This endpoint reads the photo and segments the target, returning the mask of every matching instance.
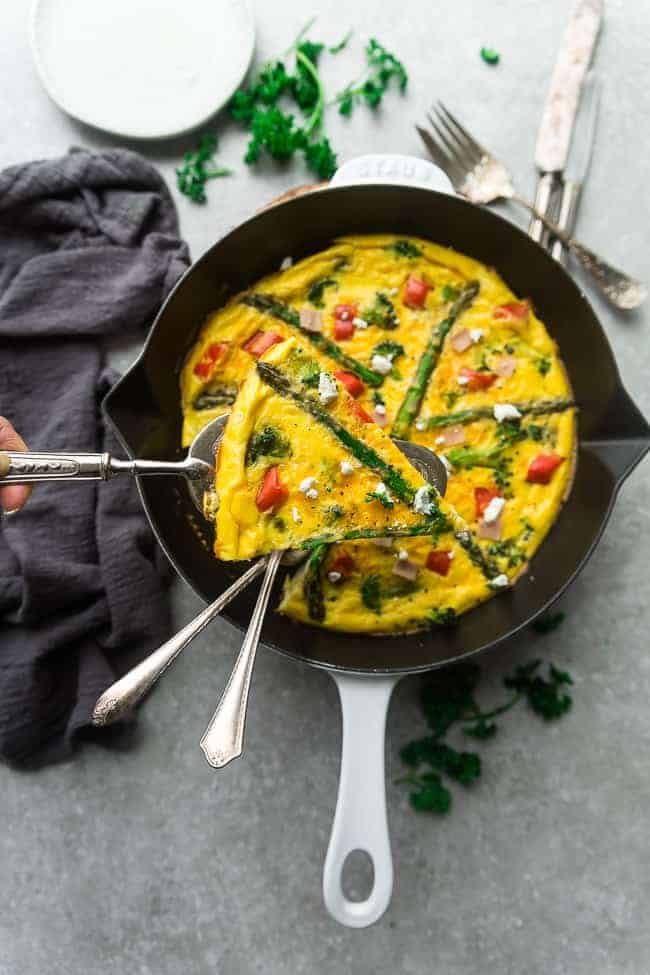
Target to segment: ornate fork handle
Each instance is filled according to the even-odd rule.
[[[625,311],[638,307],[647,297],[647,288],[644,284],[616,269],[598,255],[565,232],[560,226],[540,212],[528,200],[514,192],[508,197],[527,209],[550,230],[553,236],[573,252],[587,272],[591,274],[603,294],[615,305]]]
[[[234,582],[231,586],[181,630],[107,689],[96,702],[93,713],[93,723],[97,726],[105,726],[122,718],[138,704],[151,688],[178,656],[211,621],[265,569],[268,559],[263,558],[254,564]]]
[[[184,474],[189,477],[201,477],[201,462],[189,458],[180,462],[163,462],[144,460],[121,460],[113,458],[109,453],[20,452],[0,452],[0,481],[4,484],[23,484],[50,481],[107,480],[119,474],[138,475],[173,474]]]
[[[242,754],[248,697],[255,658],[262,626],[273,584],[283,553],[277,550],[269,556],[266,565],[266,571],[259,593],[257,602],[241,649],[225,690],[201,740],[200,745],[209,764],[214,768],[221,768]]]

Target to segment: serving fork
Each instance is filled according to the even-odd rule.
[[[511,200],[526,208],[547,227],[554,237],[573,253],[609,301],[619,309],[629,310],[637,307],[647,298],[647,289],[644,284],[616,269],[563,230],[558,225],[536,209],[534,205],[516,191],[510,172],[504,164],[476,141],[439,100],[427,115],[432,131],[416,124],[416,128],[434,162],[446,172],[457,192],[475,204],[487,204],[500,199]]]

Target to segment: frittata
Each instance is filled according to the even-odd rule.
[[[314,364],[314,375],[325,373],[381,431],[431,447],[446,461],[450,473],[443,522],[428,534],[409,538],[349,539],[332,544],[330,530],[339,538],[350,531],[349,518],[368,528],[372,513],[391,514],[370,491],[355,492],[353,509],[343,506],[346,522],[336,529],[320,503],[317,516],[330,524],[305,519],[305,500],[292,491],[271,515],[255,513],[256,522],[272,526],[264,541],[283,548],[294,535],[292,508],[296,507],[304,532],[328,536],[313,547],[305,565],[286,583],[280,611],[300,620],[333,629],[373,633],[408,631],[448,622],[517,579],[549,530],[571,486],[576,440],[575,405],[557,347],[529,303],[514,296],[496,272],[470,258],[421,239],[374,235],[343,238],[325,251],[267,277],[208,318],[186,362],[181,379],[185,446],[209,419],[231,410],[248,376],[278,354],[289,338]],[[315,441],[310,432],[299,450],[305,478],[321,476],[320,457],[326,455],[322,425]],[[239,448],[240,464],[252,442],[277,415],[273,412],[261,426],[244,421]],[[217,546],[237,545],[217,523]],[[266,457],[253,465],[258,475],[277,466]],[[315,387],[299,391],[320,401]]]

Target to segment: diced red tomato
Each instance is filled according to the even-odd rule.
[[[514,302],[501,305],[493,310],[493,320],[524,322],[528,319],[530,309],[526,302]]]
[[[345,340],[351,338],[355,331],[355,326],[351,320],[345,320],[336,318],[334,326],[334,337],[338,340]]]
[[[355,563],[352,557],[346,553],[340,553],[329,566],[327,572],[339,572],[343,578],[347,578],[351,574],[355,567]]]
[[[416,308],[423,307],[427,294],[431,290],[431,286],[415,275],[411,274],[407,280],[404,302],[407,306]]]
[[[202,355],[201,358],[194,368],[194,374],[201,378],[206,379],[211,375],[215,365],[223,355],[227,349],[229,343],[212,343],[207,348]]]
[[[288,497],[288,489],[281,483],[279,475],[279,470],[277,466],[273,466],[267,470],[257,494],[256,499],[256,504],[259,511],[263,512],[276,508],[286,501]]]
[[[467,389],[471,391],[489,388],[497,379],[497,375],[494,373],[477,371],[465,366],[459,370],[459,376],[466,378],[468,381],[462,384]]]
[[[363,409],[363,407],[354,400],[350,400],[349,403],[351,411],[364,423],[370,423],[374,422],[372,417]]]
[[[448,574],[452,559],[450,550],[433,550],[427,555],[426,566],[429,570],[433,571],[442,576],[446,576]]]
[[[484,511],[494,497],[501,497],[500,492],[484,487],[474,487],[475,509],[475,515],[477,519],[481,517]]]
[[[357,398],[364,392],[366,388],[364,384],[356,375],[342,370],[339,370],[334,373],[335,377],[339,380],[351,397]]]
[[[245,343],[243,347],[246,352],[258,358],[262,356],[266,351],[274,345],[284,341],[284,337],[272,331],[258,331]]]
[[[527,481],[533,483],[547,484],[551,480],[554,470],[564,462],[565,458],[553,453],[541,453],[533,459],[529,465],[526,477]]]
[[[337,304],[334,309],[334,314],[335,318],[343,322],[351,322],[357,315],[358,311],[358,307],[356,303],[343,303],[341,304]]]

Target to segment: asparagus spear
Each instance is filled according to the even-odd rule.
[[[465,286],[451,308],[447,317],[432,329],[427,343],[419,361],[416,371],[397,414],[392,430],[392,436],[403,439],[407,438],[409,429],[418,414],[432,374],[443,347],[445,338],[460,315],[469,307],[479,291],[479,284],[474,281]]]
[[[383,381],[383,376],[367,367],[342,351],[337,344],[318,332],[311,332],[301,327],[299,314],[293,308],[271,295],[252,293],[244,296],[241,302],[263,313],[268,314],[297,329],[300,333],[325,354],[356,375],[370,386],[379,386]]]
[[[307,560],[303,582],[303,594],[307,605],[309,617],[321,623],[325,617],[325,607],[322,583],[322,577],[324,562],[329,549],[329,545],[320,543],[314,546]]]
[[[474,467],[485,467],[494,468],[498,467],[502,460],[504,448],[504,444],[499,444],[493,447],[485,449],[470,447],[457,447],[447,452],[446,457],[454,468],[460,469],[464,468],[468,469]]]
[[[212,409],[218,406],[232,404],[235,400],[238,392],[236,384],[231,386],[221,384],[206,389],[199,393],[192,403],[192,407],[196,410]]]
[[[494,407],[490,405],[461,411],[455,413],[436,415],[428,418],[426,422],[427,429],[434,429],[457,424],[468,424],[481,419],[494,419]],[[540,416],[565,411],[575,406],[575,401],[568,399],[557,399],[536,402],[512,403],[522,415]]]
[[[465,550],[473,564],[481,571],[488,581],[494,578],[500,574],[499,566],[490,558],[486,556],[478,543],[473,537],[469,530],[460,530],[455,533],[455,536],[462,548]]]
[[[310,539],[302,544],[302,548],[311,548],[311,545],[342,540],[352,541],[365,540],[377,538],[396,538],[440,534],[452,530],[453,526],[443,513],[438,510],[423,525],[400,528],[366,529],[356,529],[346,533],[343,537],[324,534]]]
[[[417,490],[409,483],[401,472],[383,459],[373,448],[357,438],[338,422],[333,416],[323,409],[317,400],[292,386],[291,381],[279,368],[258,360],[257,371],[261,379],[279,395],[293,400],[303,409],[329,430],[350,452],[359,461],[366,467],[378,473],[390,492],[406,504],[412,504]]]

